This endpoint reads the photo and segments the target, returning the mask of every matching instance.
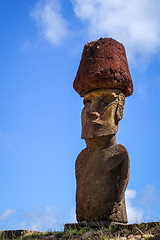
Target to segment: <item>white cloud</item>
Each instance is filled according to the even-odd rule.
[[[60,43],[64,40],[67,35],[68,31],[67,23],[66,21],[61,14],[61,10],[60,1],[56,0],[42,0],[44,1],[39,1],[36,5],[34,9],[31,13],[31,17],[35,19],[39,27],[43,38],[49,41],[51,44],[56,45]]]
[[[135,88],[137,92],[141,98],[141,99],[145,100],[147,97],[147,88],[145,84],[143,83],[138,83],[135,87]]]
[[[126,205],[128,220],[129,223],[138,223],[142,222],[143,214],[143,213],[142,209],[141,209],[137,207],[133,206],[132,201],[136,196],[136,192],[135,190],[127,189],[125,194],[126,200]]]
[[[13,228],[16,229],[22,228],[23,229],[29,229],[35,231],[46,231],[51,229],[53,230],[57,229],[55,230],[61,229],[62,225],[60,222],[60,212],[56,210],[56,208],[52,206],[48,206],[44,208],[42,207],[38,207],[30,211],[25,213],[19,217],[18,218],[16,222],[16,223],[13,224]]]
[[[77,222],[76,217],[76,212],[75,207],[73,207],[70,212],[70,217],[69,222],[72,223],[76,223]]]
[[[159,194],[158,196],[155,190],[156,188],[157,187],[153,184],[150,184],[146,185],[144,189],[142,189],[140,196],[139,202],[142,206],[146,206],[148,209],[154,206],[154,207],[158,206],[159,207],[160,198]]]
[[[147,56],[151,54],[156,53],[160,50],[160,30],[159,26],[160,18],[160,4],[159,0],[129,0],[131,1],[125,0],[71,0],[75,13],[82,21],[86,21],[88,27],[87,31],[89,34],[91,41],[95,38],[104,37],[112,37],[121,42],[125,45],[128,54],[130,58],[137,57]]]
[[[0,216],[0,230],[6,229],[7,230],[12,229],[10,230],[19,229],[27,229],[35,231],[43,231],[54,230],[52,231],[58,230],[62,230],[64,226],[64,224],[62,224],[62,218],[61,214],[55,207],[51,206],[46,206],[48,207],[38,207],[27,212],[21,212],[20,210],[10,209],[5,210],[3,214],[1,215]]]
[[[14,209],[7,209],[7,211],[6,209],[2,215],[0,215],[0,221],[4,221],[5,220],[15,213],[17,211]]]
[[[158,221],[159,221],[159,217],[160,209],[159,210],[160,197],[159,193],[156,190],[156,185],[152,184],[147,184],[140,192],[139,190],[138,196],[136,199],[136,201],[139,207],[143,209],[143,221],[147,222]]]

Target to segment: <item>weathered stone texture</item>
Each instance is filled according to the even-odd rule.
[[[127,60],[124,46],[122,44],[111,38],[101,38],[99,40],[87,43],[84,47],[81,60],[77,74],[74,81],[73,86],[76,92],[80,93],[80,96],[84,96],[88,92],[96,89],[107,88],[114,88],[119,89],[127,96],[132,95],[133,91],[133,86],[132,81],[129,70]]]
[[[118,130],[118,122],[122,119],[125,100],[125,96],[131,95],[133,91],[133,87],[131,78],[123,45],[114,40],[110,39],[100,39],[94,42],[89,43],[85,45],[77,75],[74,81],[74,89],[82,96],[84,96],[84,106],[81,117],[82,125],[82,133],[81,138],[86,140],[86,148],[78,155],[76,162],[76,178],[77,182],[76,195],[76,214],[78,222],[93,222],[102,221],[111,222],[128,223],[125,205],[125,191],[128,183],[130,166],[128,153],[124,146],[116,143],[116,134]]]
[[[129,159],[127,151],[122,145],[116,144],[107,148],[98,150],[91,151],[87,148],[83,150],[79,155],[76,161],[76,175],[77,183],[76,206],[76,210],[77,218],[78,222],[87,221],[108,221],[121,222],[123,223],[128,222],[126,213],[124,192],[128,183],[129,173]]]
[[[123,110],[125,101],[125,97],[123,93],[119,90],[115,89],[98,89],[100,90],[95,90],[88,93],[84,96],[84,101],[83,99],[84,106],[81,117],[82,123],[82,136],[81,134],[82,139],[91,139],[97,137],[103,136],[110,135],[117,133],[119,120],[121,120],[123,116]]]

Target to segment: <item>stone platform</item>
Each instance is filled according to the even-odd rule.
[[[95,229],[93,228],[105,228],[114,226],[122,228],[125,227],[129,226],[128,225],[128,224],[116,222],[100,221],[93,222],[89,222],[83,221],[84,222],[75,223],[71,223],[65,224],[64,229],[65,230],[70,228],[74,229],[87,228],[87,227]]]

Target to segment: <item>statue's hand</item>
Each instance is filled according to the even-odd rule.
[[[121,202],[115,202],[113,208],[112,213],[117,212],[121,204]]]

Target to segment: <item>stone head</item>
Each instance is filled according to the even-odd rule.
[[[81,117],[82,123],[82,133],[81,138],[86,140],[87,139],[96,138],[94,137],[99,137],[116,134],[118,130],[118,122],[122,119],[125,100],[125,96],[120,89],[99,89],[98,90],[94,90],[87,93],[84,97],[84,108],[83,108]]]

